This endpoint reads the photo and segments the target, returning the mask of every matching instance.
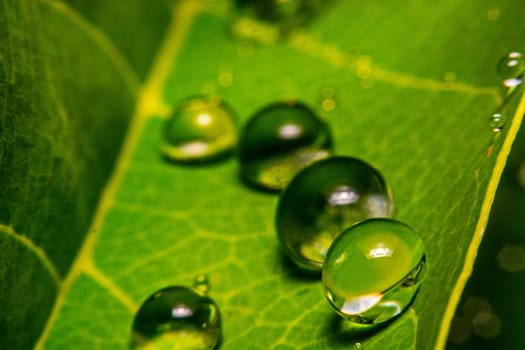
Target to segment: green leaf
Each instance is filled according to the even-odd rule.
[[[496,137],[488,126],[488,115],[501,104],[494,68],[501,55],[522,45],[524,7],[518,1],[497,5],[485,0],[467,6],[461,1],[446,0],[431,8],[424,2],[411,0],[399,5],[370,2],[336,2],[308,28],[275,45],[251,47],[234,42],[227,31],[231,21],[227,0],[210,2],[180,1],[163,46],[141,90],[133,123],[81,249],[58,292],[58,298],[36,348],[57,349],[127,348],[133,315],[142,300],[157,289],[173,284],[190,284],[195,275],[206,272],[212,284],[212,296],[222,309],[224,328],[223,349],[349,349],[357,341],[324,300],[319,279],[304,277],[282,257],[274,232],[273,219],[277,198],[245,188],[238,180],[238,166],[234,160],[205,167],[183,167],[163,162],[158,155],[159,131],[171,105],[201,91],[218,93],[234,107],[243,121],[258,108],[275,100],[299,99],[318,107],[320,90],[327,85],[337,90],[337,107],[331,112],[321,112],[333,129],[338,154],[353,155],[366,160],[380,169],[394,190],[397,209],[395,217],[413,226],[422,236],[427,246],[428,272],[411,310],[376,335],[360,340],[364,349],[442,349],[445,345],[448,326],[471,269],[503,166],[525,109],[518,90],[506,107],[507,125]],[[232,74],[233,85],[221,84],[220,73]]]
[[[58,290],[79,248],[89,225],[102,188],[110,173],[122,143],[135,103],[138,81],[136,75],[104,35],[97,29],[59,2],[42,1],[1,0],[0,6],[0,269],[0,349],[27,349],[33,345],[46,323]]]
[[[522,325],[521,318],[525,310],[525,302],[522,297],[525,292],[525,238],[523,234],[525,226],[522,216],[525,209],[525,124],[522,125],[508,160],[496,195],[484,239],[480,247],[475,269],[465,289],[455,317],[461,319],[469,321],[465,316],[464,308],[475,300],[483,299],[492,307],[491,313],[500,321],[499,332],[493,330],[487,334],[483,328],[460,330],[452,330],[463,335],[450,345],[450,349],[478,349],[482,348],[497,349],[520,349],[525,347],[525,339],[522,334]],[[472,328],[474,322],[469,322]]]
[[[130,64],[142,79],[146,76],[169,23],[173,0],[152,0],[144,1],[114,0],[62,0],[83,15],[88,20],[103,31],[113,42],[118,50],[129,60]]]

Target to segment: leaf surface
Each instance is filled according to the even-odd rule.
[[[79,348],[127,348],[132,318],[141,301],[158,289],[173,284],[189,284],[197,274],[207,273],[212,285],[212,295],[222,309],[224,325],[223,349],[346,349],[353,346],[368,349],[443,349],[449,324],[464,285],[470,273],[500,175],[525,107],[517,91],[506,107],[507,127],[497,136],[489,129],[487,118],[501,102],[493,67],[500,57],[522,43],[524,6],[518,1],[497,5],[487,0],[466,6],[463,2],[449,0],[433,6],[414,0],[402,4],[337,2],[308,28],[292,35],[289,40],[275,45],[247,47],[232,40],[227,30],[231,22],[227,2],[181,2],[151,76],[146,80],[131,130],[80,254],[60,291],[60,295],[38,346],[48,349]],[[169,106],[189,96],[205,92],[216,92],[234,107],[243,122],[260,107],[277,100],[298,99],[318,107],[320,90],[328,85],[337,91],[337,106],[332,112],[320,111],[332,126],[337,153],[358,156],[379,168],[396,193],[396,217],[414,227],[422,236],[427,246],[428,272],[412,308],[389,326],[370,337],[356,340],[324,300],[320,280],[303,276],[282,257],[272,225],[277,198],[245,188],[238,180],[238,164],[233,160],[207,167],[184,167],[162,162],[159,156],[160,131]],[[219,78],[224,72],[234,77],[231,86]]]
[[[58,290],[80,246],[96,206],[101,189],[110,173],[125,134],[135,101],[138,80],[104,37],[84,20],[57,2],[37,1],[1,0],[0,5],[0,274],[0,349],[26,349],[31,347],[40,334],[50,312]]]

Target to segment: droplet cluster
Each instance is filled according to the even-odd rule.
[[[506,110],[509,103],[515,94],[516,90],[520,87],[523,81],[523,77],[525,72],[525,59],[522,53],[515,51],[509,53],[500,59],[497,65],[497,72],[501,80],[501,82],[505,90],[505,97],[499,108],[489,117],[489,126],[495,133],[499,133],[504,127],[506,123],[506,119],[508,118]]]
[[[412,303],[425,274],[427,262],[423,240],[410,226],[393,218],[394,199],[391,189],[379,170],[364,160],[350,156],[334,156],[333,138],[329,125],[312,107],[301,101],[276,101],[255,110],[239,132],[235,112],[225,101],[212,94],[183,100],[165,123],[161,152],[166,159],[178,163],[210,162],[234,153],[239,161],[239,176],[245,184],[258,189],[280,192],[275,218],[275,228],[283,251],[299,269],[321,273],[325,297],[336,312],[351,324],[373,327],[392,320],[403,312]],[[150,348],[215,349],[221,340],[221,315],[217,304],[208,296],[209,284],[206,276],[200,275],[192,287],[172,286],[159,290],[146,299],[136,314],[132,327],[132,349]],[[257,14],[263,7],[268,21],[288,21],[302,11],[307,1],[239,1],[244,6],[249,3]],[[513,51],[500,61],[497,68],[509,95],[520,86],[525,69],[522,54]],[[500,328],[491,313],[477,313],[470,324],[481,336],[492,337],[487,328]],[[321,92],[320,110],[333,113],[337,106],[335,90],[326,86]],[[491,116],[490,127],[498,133],[505,126],[505,116],[500,110]],[[219,73],[218,79],[220,86],[230,86],[234,80],[230,71]],[[507,252],[502,252],[500,260],[507,265]],[[464,332],[456,335],[462,339]]]
[[[422,240],[409,226],[392,219],[394,204],[392,191],[379,170],[365,161],[351,156],[334,156],[332,136],[329,126],[310,106],[300,101],[276,101],[256,110],[247,120],[237,138],[232,117],[235,113],[222,100],[208,97],[183,102],[167,123],[168,136],[176,135],[180,139],[184,139],[185,130],[173,127],[189,121],[191,142],[199,142],[198,130],[201,119],[208,118],[210,123],[227,123],[224,127],[218,127],[215,134],[203,128],[202,143],[213,145],[226,137],[229,147],[213,147],[220,153],[233,148],[239,162],[239,177],[245,184],[258,189],[281,192],[275,215],[275,228],[284,253],[302,270],[322,272],[325,296],[336,312],[352,323],[373,326],[389,321],[408,307],[416,294],[425,271],[426,259]],[[327,112],[328,100],[332,99],[336,92],[325,88],[321,93],[320,109]],[[216,155],[207,152],[200,160],[216,159]],[[174,137],[167,143],[174,144]],[[234,146],[233,139],[239,142]]]

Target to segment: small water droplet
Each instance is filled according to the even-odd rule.
[[[334,239],[344,230],[357,222],[373,217],[389,217],[393,210],[393,201],[391,193],[381,174],[368,164],[358,159],[349,157],[332,157],[317,162],[298,173],[292,180],[281,196],[278,205],[276,215],[276,229],[281,243],[285,251],[299,267],[309,270],[320,270],[326,254]]]
[[[523,75],[525,71],[525,62],[523,56],[520,52],[510,52],[499,61],[497,68],[498,73],[502,79],[502,83],[506,88],[512,89],[521,84]]]
[[[335,89],[331,87],[326,87],[321,90],[321,107],[324,111],[329,112],[333,111],[334,110],[336,106]]]
[[[463,317],[454,317],[451,323],[448,338],[449,341],[456,344],[460,344],[467,341],[471,338],[472,328],[471,324],[468,320]]]
[[[196,276],[194,280],[193,287],[196,290],[205,295],[209,292],[211,286],[207,275],[203,274],[199,274],[201,275]]]
[[[499,267],[503,270],[509,272],[515,272],[520,271],[525,269],[525,247],[518,245],[506,245],[501,248],[497,255],[497,259]]]
[[[133,321],[131,345],[132,349],[214,349],[221,337],[221,318],[219,310],[214,301],[192,289],[182,286],[173,286],[159,290],[146,299],[139,309]]]
[[[497,133],[501,131],[504,128],[505,124],[505,118],[502,112],[501,111],[497,111],[490,116],[489,121],[489,126],[492,130],[493,132]]]
[[[164,133],[164,142],[161,148],[162,154],[170,160],[180,162],[199,162],[217,159],[229,153],[237,143],[237,128],[232,110],[223,101],[215,97],[199,97],[183,101],[175,110],[165,124]]]
[[[376,218],[364,221],[352,226],[343,232],[335,239],[328,252],[322,271],[322,277],[325,296],[338,314],[353,323],[374,326],[390,320],[404,311],[412,301],[419,287],[426,270],[425,263],[425,253],[422,240],[410,227],[394,219]]]
[[[241,132],[239,143],[239,154],[241,165],[241,176],[247,183],[260,188],[277,191],[282,189],[298,171],[314,161],[327,157],[331,153],[332,145],[331,134],[327,124],[323,121],[308,107],[302,103],[293,101],[271,104],[256,112],[248,121]]]

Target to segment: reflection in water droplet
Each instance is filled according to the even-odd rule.
[[[471,338],[472,330],[471,322],[463,317],[454,317],[451,323],[449,332],[448,336],[448,340],[453,343],[458,344],[463,343],[467,341]]]
[[[322,271],[322,277],[325,295],[333,308],[343,317],[353,323],[371,325],[377,325],[387,321],[398,315],[408,307],[415,295],[425,272],[425,254],[422,240],[411,228],[400,222],[392,219],[377,218],[363,221],[342,232],[334,241],[328,250]],[[345,256],[344,261],[340,261],[341,254]]]
[[[497,259],[499,267],[503,270],[509,272],[515,272],[520,271],[525,269],[525,247],[518,245],[506,245],[500,249],[497,255]]]
[[[493,132],[497,133],[501,131],[504,128],[505,124],[505,118],[502,112],[501,111],[497,111],[490,116],[489,121],[489,126],[492,130]]]
[[[333,241],[343,230],[360,221],[373,217],[389,217],[393,210],[393,202],[392,195],[381,174],[370,165],[358,159],[349,157],[332,157],[317,162],[298,173],[292,180],[281,196],[276,213],[276,229],[281,243],[285,251],[299,267],[309,270],[320,270],[322,266],[326,253]]]
[[[508,54],[499,61],[497,68],[498,73],[502,80],[502,84],[506,87],[512,89],[521,84],[523,75],[525,71],[525,62],[523,57],[520,52],[511,52]]]
[[[192,289],[182,286],[171,286],[156,292],[146,299],[139,309],[133,320],[131,345],[131,349],[203,349],[210,350],[215,348],[221,337],[221,319],[219,309],[212,299]]]
[[[164,138],[161,150],[164,156],[173,161],[182,162],[198,162],[217,159],[229,153],[236,144],[237,138],[237,129],[231,109],[219,99],[214,97],[200,97],[183,101],[166,122],[164,130]]]
[[[292,101],[271,104],[256,112],[245,125],[241,133],[239,144],[239,154],[241,165],[241,177],[248,183],[257,187],[272,190],[281,190],[300,169],[315,161],[326,157],[330,154],[332,146],[331,134],[327,124],[322,120],[307,106],[299,102]]]

